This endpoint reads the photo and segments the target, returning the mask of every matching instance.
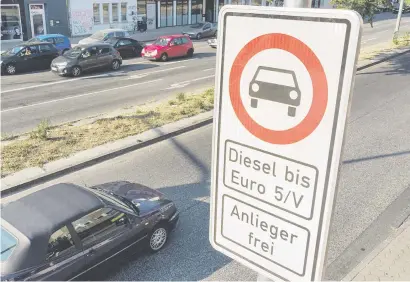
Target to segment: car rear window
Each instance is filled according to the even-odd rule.
[[[7,260],[10,256],[16,247],[18,243],[17,239],[6,230],[5,230],[2,226],[0,235],[1,239],[1,260],[2,262]]]
[[[274,84],[287,86],[290,87],[295,87],[295,83],[292,74],[275,70],[260,69],[257,74],[255,80],[257,81]]]
[[[58,44],[65,43],[65,39],[62,37],[58,37],[56,38],[55,39],[55,43]]]

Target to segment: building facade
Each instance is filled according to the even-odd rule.
[[[26,34],[26,26],[24,8],[24,4],[23,0],[3,0],[0,2],[1,16],[1,42],[15,42],[17,43],[23,41],[24,38],[23,35]]]

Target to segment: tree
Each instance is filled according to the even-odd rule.
[[[373,22],[374,16],[378,11],[380,6],[384,6],[387,7],[391,6],[391,2],[388,0],[331,0],[331,3],[340,9],[348,9],[353,10],[357,12],[362,16],[363,20],[367,20],[370,24],[373,28]]]

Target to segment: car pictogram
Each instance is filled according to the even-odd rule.
[[[249,86],[249,94],[251,98],[251,107],[257,108],[259,99],[261,99],[284,104],[288,105],[288,116],[294,117],[296,114],[296,107],[300,105],[301,95],[296,76],[294,71],[263,66],[259,66]]]

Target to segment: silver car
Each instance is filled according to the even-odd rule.
[[[105,29],[97,32],[90,36],[79,41],[79,44],[83,45],[84,44],[89,44],[99,42],[103,42],[115,37],[130,37],[129,32],[123,29]]]
[[[62,76],[70,75],[76,77],[80,76],[83,72],[106,68],[110,68],[114,70],[119,69],[122,63],[122,58],[119,52],[113,48],[109,43],[100,43],[98,44],[78,45],[52,61],[51,66],[51,71]]]
[[[216,22],[215,24],[209,22],[206,22],[202,23],[198,23],[190,26],[185,30],[181,33],[188,36],[192,39],[196,39],[199,40],[202,38],[215,36],[217,32],[217,26]]]

